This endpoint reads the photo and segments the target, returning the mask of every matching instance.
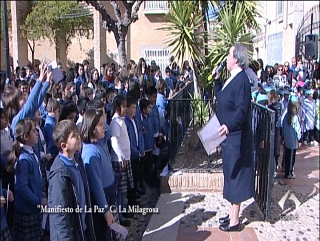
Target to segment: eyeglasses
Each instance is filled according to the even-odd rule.
[[[278,69],[278,71],[283,71],[283,69]]]
[[[290,66],[287,65],[285,65],[283,66],[288,68]]]

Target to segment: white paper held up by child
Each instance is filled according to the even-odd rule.
[[[52,71],[52,79],[55,83],[59,83],[63,80],[64,76],[62,72],[58,69],[58,65],[56,60],[53,61],[48,65],[48,69]]]

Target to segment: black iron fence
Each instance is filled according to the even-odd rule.
[[[252,103],[252,125],[254,136],[254,140],[255,173],[256,171],[255,180],[255,200],[259,206],[260,210],[263,212],[265,220],[269,219],[270,217],[271,190],[273,186],[273,182],[275,166],[274,151],[275,122],[275,112],[263,106],[259,105],[255,103]]]
[[[201,96],[194,96],[193,84],[191,83],[185,87],[171,98],[169,100],[170,119],[169,124],[169,137],[170,145],[169,150],[170,154],[169,165],[169,170],[188,172],[222,172],[221,149],[218,147],[216,152],[208,157],[198,137],[197,132],[209,119],[212,116],[214,108],[214,101],[211,99],[204,100]],[[255,199],[264,215],[265,219],[269,219],[270,215],[271,191],[273,182],[274,166],[275,166],[273,153],[274,147],[275,114],[272,110],[252,102],[252,126],[254,135],[255,169],[256,173],[255,182]]]
[[[185,172],[214,172],[218,171],[217,166],[221,166],[221,162],[217,162],[219,158],[219,151],[215,154],[208,156],[205,151],[201,143],[197,134],[197,131],[208,121],[212,114],[213,100],[211,99],[204,99],[199,96],[194,96],[193,83],[190,83],[172,97],[169,99],[170,121],[169,139],[170,141],[170,151],[169,168],[175,170],[181,170]]]

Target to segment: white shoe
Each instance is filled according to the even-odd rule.
[[[303,144],[306,145],[307,145],[307,141],[303,141]]]
[[[317,141],[314,141],[313,145],[316,146],[320,145],[319,144]]]

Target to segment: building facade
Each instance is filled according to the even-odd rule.
[[[157,29],[162,27],[166,24],[165,15],[169,10],[169,5],[168,1],[144,1],[142,4],[138,13],[138,20],[130,25],[126,40],[127,42],[126,46],[128,63],[130,59],[137,62],[140,57],[144,57],[149,65],[154,59],[163,71],[168,64],[171,49],[169,49],[165,43],[168,38],[166,32]],[[62,63],[66,63],[70,66],[74,63],[81,62],[85,59],[89,60],[92,66],[98,67],[105,63],[118,63],[118,53],[115,39],[113,33],[109,33],[103,28],[100,14],[93,8],[89,6],[94,22],[94,28],[93,39],[76,38],[72,40],[72,43],[67,52],[60,50],[60,53],[56,53],[56,47],[47,40],[35,41],[35,59],[40,61],[45,58],[53,61],[58,56]],[[31,51],[28,46],[27,40],[21,37],[21,32],[19,27],[28,13],[26,1],[11,1],[12,28],[10,30],[10,54],[13,67],[24,65],[31,61]],[[114,9],[108,1],[101,1],[106,8],[109,15],[115,20]],[[3,54],[1,54],[1,68],[4,69],[5,62]],[[123,5],[119,3],[121,10],[125,9]],[[60,42],[61,46],[66,43]]]
[[[264,62],[264,64],[274,65],[276,63],[282,64],[286,61],[291,62],[291,57],[301,57],[305,63],[309,62],[305,55],[305,37],[310,34],[315,34],[319,36],[320,24],[320,5],[318,1],[260,1],[262,17],[258,20],[261,27],[261,32],[257,34],[253,41],[254,53],[254,59],[261,58]],[[318,45],[318,50],[315,55],[319,58],[320,41],[319,40],[314,43]]]

